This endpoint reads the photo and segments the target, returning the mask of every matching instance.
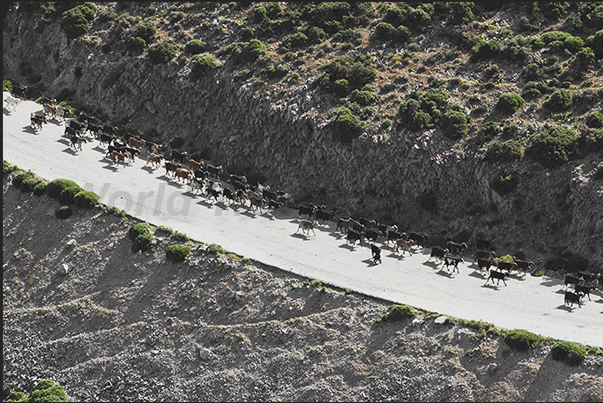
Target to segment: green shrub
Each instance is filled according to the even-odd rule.
[[[216,59],[212,56],[208,54],[202,55],[195,55],[191,62],[191,73],[193,77],[197,78],[205,76],[208,72],[218,67],[218,63]]]
[[[15,175],[12,180],[12,184],[17,188],[21,187],[23,181],[27,179],[31,179],[35,177],[34,173],[30,171],[24,171],[26,172],[21,172]]]
[[[8,394],[8,396],[2,401],[7,402],[28,402],[29,400],[28,396],[23,392],[17,391],[13,391]]]
[[[324,70],[328,79],[321,84],[328,90],[328,85],[340,79],[346,79],[349,83],[350,89],[359,89],[372,82],[377,78],[377,71],[370,65],[371,59],[369,55],[357,53],[337,57],[331,61],[320,67]]]
[[[63,12],[61,24],[67,36],[71,39],[78,37],[87,33],[89,24],[93,19],[97,8],[93,3],[86,2]]]
[[[68,206],[60,206],[55,212],[56,217],[61,219],[65,219],[71,217],[73,213],[73,210]]]
[[[252,20],[255,24],[256,23],[263,21],[266,19],[267,12],[265,7],[259,4],[255,4],[253,8],[251,16],[252,16]]]
[[[171,227],[163,226],[165,225],[161,225],[156,229],[155,233],[157,234],[159,232],[165,233],[171,235],[175,232],[174,231]]]
[[[537,334],[521,329],[515,329],[510,332],[505,336],[505,340],[506,344],[516,350],[521,351],[526,351],[531,348],[537,346],[540,338]]]
[[[141,250],[147,250],[151,248],[155,238],[153,235],[153,229],[149,223],[145,222],[141,222],[131,226],[128,232],[129,237],[133,240],[132,251],[137,252]]]
[[[386,312],[382,315],[381,319],[385,321],[389,321],[390,320],[395,321],[416,316],[417,312],[412,306],[406,305],[395,304],[390,306]]]
[[[130,37],[138,37],[144,40],[145,44],[152,43],[155,39],[156,29],[150,21],[144,22],[141,21],[133,27],[130,31]]]
[[[419,101],[411,98],[401,103],[398,112],[398,117],[402,126],[407,128],[412,131],[417,131],[427,127],[431,119],[431,115],[421,109],[421,105]]]
[[[178,242],[186,242],[190,240],[189,236],[183,233],[177,232],[175,232],[175,233],[171,235],[171,239],[172,239]]]
[[[76,194],[73,198],[75,205],[80,208],[91,208],[95,206],[99,200],[100,196],[91,191],[81,191]]]
[[[74,204],[74,199],[75,195],[83,191],[79,186],[75,187],[68,187],[64,189],[63,189],[59,195],[58,200],[61,204],[65,205],[69,205]]]
[[[521,159],[523,156],[523,151],[520,142],[512,140],[502,142],[500,141],[495,141],[490,144],[487,149],[485,156],[486,159],[492,161],[512,161]]]
[[[486,59],[493,58],[499,55],[500,50],[499,46],[499,42],[495,40],[491,41],[485,41],[481,38],[476,41],[470,52],[470,61],[475,62]]]
[[[176,243],[168,246],[166,250],[166,258],[171,261],[175,263],[183,262],[186,258],[190,255],[191,251],[190,247],[182,245]]]
[[[152,245],[155,240],[155,236],[149,233],[144,233],[135,237],[133,241],[132,247],[132,251],[135,252],[147,250],[151,249]]]
[[[147,234],[151,234],[153,233],[153,229],[151,225],[149,223],[145,222],[141,222],[133,225],[130,227],[128,232],[130,239],[134,239],[141,235]]]
[[[385,22],[379,22],[375,28],[375,36],[377,39],[384,40],[389,40],[393,38],[395,33],[396,29],[392,24]]]
[[[526,150],[526,154],[546,167],[557,167],[569,161],[573,156],[576,150],[577,138],[573,131],[565,125],[559,126],[545,127],[542,132],[535,136],[532,142]]]
[[[27,193],[25,192],[31,193],[39,181],[40,180],[34,177],[30,177],[23,180],[20,187],[22,192]]]
[[[458,139],[463,137],[467,133],[468,123],[468,117],[461,111],[454,110],[450,109],[451,110],[446,111],[442,117],[441,124],[441,128],[446,136],[454,139]]]
[[[534,269],[531,273],[532,276],[536,277],[540,277],[544,276],[545,273],[543,269]]]
[[[355,102],[360,105],[364,106],[369,105],[374,98],[373,92],[369,91],[360,91],[356,88],[350,95],[350,100],[351,102]]]
[[[582,363],[588,357],[588,353],[585,347],[579,344],[574,343],[566,341],[559,341],[553,345],[551,351],[553,359],[564,362],[570,365],[576,366]]]
[[[501,173],[494,178],[492,182],[492,188],[501,196],[509,193],[513,191],[517,187],[518,181],[517,176],[512,173],[508,174],[504,173]]]
[[[514,93],[507,93],[500,96],[496,105],[496,108],[504,113],[512,114],[516,112],[526,101],[519,95]]]
[[[217,255],[221,255],[227,253],[227,251],[220,245],[213,243],[208,245],[206,250],[208,253],[212,253]]]
[[[80,187],[77,183],[73,181],[68,179],[59,178],[49,182],[46,188],[47,193],[50,197],[54,198],[58,198],[60,194],[65,188],[72,187]]]
[[[169,40],[161,42],[150,45],[147,52],[151,61],[156,64],[161,64],[166,63],[173,59],[177,54],[179,50],[178,45]]]
[[[565,110],[571,106],[573,102],[571,92],[567,89],[558,89],[552,93],[548,99],[543,103],[543,106],[553,111],[561,111]]]
[[[335,81],[332,85],[332,89],[335,94],[342,97],[347,95],[348,93],[349,87],[349,83],[347,79],[340,79]]]
[[[205,50],[207,44],[203,41],[198,39],[192,39],[186,43],[184,47],[184,51],[188,53],[193,55],[201,53]]]
[[[603,29],[599,30],[595,34],[588,37],[586,43],[594,52],[596,56],[598,59],[603,58]]]
[[[144,39],[138,36],[134,36],[136,37],[130,37],[125,40],[124,43],[127,51],[133,54],[139,54],[143,52],[146,47],[146,43]]]
[[[62,386],[54,383],[54,381],[47,379],[42,379],[35,385],[31,394],[29,398],[29,402],[71,402],[71,400],[67,398],[66,394]]]
[[[350,143],[362,133],[363,127],[358,116],[354,115],[350,109],[345,107],[342,107],[330,122],[330,124],[335,140],[345,143]]]
[[[588,127],[593,128],[603,128],[603,114],[599,112],[593,112],[586,118],[585,122]]]
[[[47,183],[43,181],[41,181],[36,184],[33,189],[33,194],[37,196],[39,196],[45,194],[46,192]]]
[[[18,170],[18,166],[12,164],[5,160],[3,160],[3,174],[6,175],[7,175],[17,170]]]

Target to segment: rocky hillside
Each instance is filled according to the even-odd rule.
[[[15,174],[3,174],[3,384],[12,390],[29,391],[40,378],[52,379],[62,386],[73,401],[563,401],[603,401],[602,350],[585,348],[586,360],[573,366],[555,357],[556,340],[542,339],[524,352],[508,341],[508,331],[482,322],[468,322],[402,306],[396,311],[389,303],[323,285],[224,251],[220,246],[179,238],[192,249],[191,257],[181,264],[166,260],[166,247],[176,241],[167,228],[156,229],[157,242],[152,250],[134,253],[128,231],[137,220],[104,206],[91,209],[74,208],[73,216],[61,220],[54,215],[60,203],[46,195],[26,192],[11,183]]]
[[[225,170],[294,194],[297,201],[327,205],[338,216],[365,217],[429,235],[433,244],[448,239],[474,244],[476,237],[493,239],[498,256],[508,254],[535,261],[539,269],[601,271],[603,260],[603,201],[601,157],[603,130],[602,100],[603,10],[602,3],[400,3],[386,2],[352,3],[221,2],[207,3],[166,2],[46,3],[11,3],[3,22],[3,79],[28,87],[29,97],[47,96],[96,117],[99,122],[119,126],[122,134],[135,134],[164,145],[166,156],[173,149],[189,152],[189,156],[225,166]]]

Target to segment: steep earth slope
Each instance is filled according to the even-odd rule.
[[[172,242],[167,233],[156,232],[159,240],[151,252],[132,253],[128,230],[137,221],[108,208],[78,209],[72,217],[62,220],[54,217],[58,204],[54,199],[22,192],[10,183],[14,173],[3,178],[3,382],[14,390],[29,390],[39,378],[50,378],[64,386],[68,396],[76,401],[413,401],[601,401],[603,397],[603,356],[592,354],[579,366],[570,366],[551,357],[551,339],[523,353],[509,347],[497,329],[482,323],[464,323],[429,312],[417,311],[411,317],[381,320],[391,304],[329,287],[230,254],[217,246],[188,241],[194,252],[188,262],[175,264],[165,259],[165,247]]]

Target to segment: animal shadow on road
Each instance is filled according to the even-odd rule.
[[[302,239],[306,241],[311,240],[311,238],[307,235],[299,233],[294,233],[290,235],[293,236],[291,237]]]
[[[440,263],[438,263],[431,261],[425,261],[423,264],[423,265],[431,267],[434,269],[438,269]]]
[[[28,125],[23,127],[23,132],[29,133],[32,134],[38,134],[35,129],[32,128],[31,125]]]
[[[62,139],[59,139],[56,141],[62,144],[70,146],[70,144],[71,144],[69,140],[64,138],[60,138]]]
[[[442,268],[435,273],[444,277],[451,278],[453,278],[452,273],[447,271]]]
[[[146,166],[142,166],[141,169],[146,171],[150,173],[153,173],[155,169],[159,169],[158,168],[154,168],[148,165],[144,165]]]
[[[341,248],[350,249],[348,250],[352,251],[356,250],[356,245],[353,245],[346,243],[339,246]]]
[[[117,172],[119,169],[119,167],[115,165],[109,164],[107,164],[102,167],[102,168],[114,171],[115,172]]]
[[[487,274],[482,272],[474,270],[469,276],[471,276],[477,278],[481,278],[481,279],[485,278],[484,274]]]
[[[76,151],[71,148],[66,148],[62,150],[63,152],[68,153],[72,155],[77,155],[77,151]]]
[[[367,266],[372,267],[372,266],[376,266],[382,263],[375,263],[373,259],[371,258],[367,259],[361,261],[368,264],[367,265]]]
[[[563,304],[558,306],[557,305],[556,309],[563,310],[568,311],[566,312],[572,313],[576,308]]]
[[[498,291],[501,289],[499,284],[494,284],[490,282],[489,282],[482,285],[482,288],[489,288]],[[504,283],[502,286],[504,287]]]

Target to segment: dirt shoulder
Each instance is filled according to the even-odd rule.
[[[165,256],[165,248],[173,242],[167,233],[156,232],[157,242],[152,251],[133,253],[127,231],[136,220],[104,209],[76,210],[73,216],[62,221],[53,215],[59,204],[47,196],[37,196],[17,190],[5,176],[3,183],[3,382],[15,390],[29,390],[39,378],[50,378],[64,386],[69,397],[77,401],[254,401],[350,401],[373,400],[468,401],[603,401],[603,356],[592,354],[580,366],[570,366],[552,358],[550,342],[524,353],[509,347],[496,329],[483,323],[468,324],[418,309],[415,316],[398,320],[380,321],[391,303],[344,290],[331,288],[201,243],[188,241],[193,253],[186,263],[170,263]]]

